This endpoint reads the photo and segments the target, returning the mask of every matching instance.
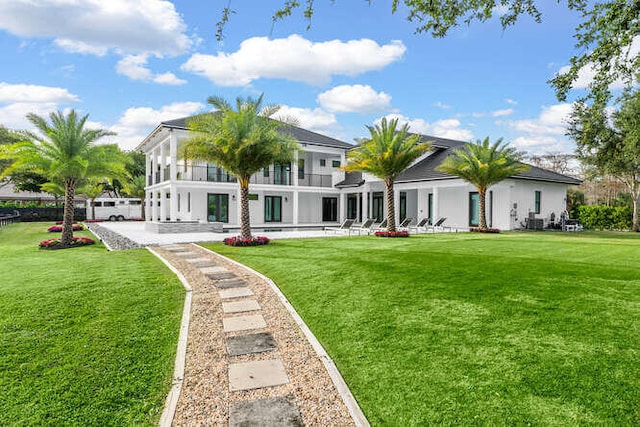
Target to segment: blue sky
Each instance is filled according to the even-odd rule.
[[[402,10],[391,16],[389,2],[373,0],[370,6],[364,1],[318,1],[310,30],[300,14],[272,25],[271,14],[283,1],[234,1],[231,6],[237,11],[226,28],[223,43],[215,41],[215,24],[226,1],[98,0],[0,0],[0,52],[4,61],[0,74],[0,124],[13,129],[28,128],[25,113],[47,114],[53,110],[74,108],[90,115],[90,123],[119,133],[109,141],[132,150],[160,121],[191,115],[207,109],[206,98],[216,94],[228,99],[265,94],[266,101],[283,105],[282,112],[298,118],[300,126],[350,142],[368,134],[365,126],[385,116],[395,116],[410,124],[411,131],[462,140],[503,137],[519,149],[534,153],[573,151],[573,143],[565,137],[563,123],[571,104],[558,102],[547,80],[564,67],[574,52],[573,32],[580,17],[553,2],[544,2],[542,25],[525,16],[516,26],[504,32],[497,21],[456,28],[445,39],[434,39],[428,34],[415,35]],[[572,96],[579,95],[589,76],[584,76]]]

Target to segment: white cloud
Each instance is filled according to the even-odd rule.
[[[122,149],[129,150],[134,149],[160,122],[185,117],[190,116],[202,111],[205,105],[198,102],[180,102],[164,106],[159,109],[155,109],[148,107],[142,107],[130,108],[126,110],[115,125],[108,127],[109,130],[117,133],[117,135],[108,138],[108,142],[117,143]],[[101,127],[106,128],[103,124]]]
[[[444,138],[464,141],[468,141],[472,140],[474,136],[472,131],[467,129],[461,128],[461,122],[457,119],[446,119],[440,120],[430,123],[421,118],[411,119],[407,117],[399,114],[390,114],[385,117],[390,120],[396,118],[399,120],[399,124],[409,123],[409,132],[416,133]],[[380,118],[374,122],[378,125],[380,122]]]
[[[505,122],[498,122],[498,124],[505,124],[517,132],[521,134],[512,141],[512,145],[521,150],[525,150],[531,154],[541,154],[547,152],[572,152],[574,148],[573,144],[569,139],[564,136],[567,128],[567,120],[572,110],[572,104],[568,103],[562,103],[549,106],[543,106],[538,117],[533,119],[514,120]]]
[[[358,85],[343,85],[335,87],[318,95],[317,100],[320,105],[325,109],[331,112],[353,112],[370,113],[384,111],[390,109],[391,96],[383,92],[377,92],[369,85]]]
[[[447,104],[445,104],[439,101],[437,101],[434,105],[439,108],[446,110],[448,110],[452,108],[452,106]]]
[[[481,113],[475,113],[477,112],[472,113],[472,117],[476,118],[491,117],[502,117],[512,115],[514,112],[514,110],[510,108],[508,109],[502,109],[489,112]]]
[[[370,71],[381,69],[402,57],[407,48],[399,41],[393,41],[389,44],[381,46],[371,39],[352,40],[345,42],[338,40],[323,42],[313,42],[294,34],[286,38],[272,39],[265,37],[250,38],[242,42],[238,51],[231,53],[220,52],[216,55],[195,54],[182,66],[183,70],[206,77],[219,86],[245,86],[260,78],[276,78],[315,84],[327,83],[333,75],[343,75],[354,76]]]
[[[518,102],[512,99],[508,98],[506,98],[505,101],[507,104],[513,105],[517,105],[518,103]]]
[[[288,117],[296,119],[298,126],[305,129],[321,133],[328,133],[335,134],[338,127],[338,123],[334,114],[325,111],[319,108],[313,109],[293,107],[282,105],[275,118],[282,117],[286,118]]]
[[[79,97],[64,88],[24,84],[11,84],[4,82],[0,82],[0,104],[7,104],[5,105],[0,105],[0,124],[13,129],[21,129],[32,128],[32,124],[25,118],[28,113],[34,113],[42,116],[46,116],[50,113],[59,109],[61,105],[79,102]]]
[[[147,67],[148,59],[148,54],[141,54],[139,55],[129,55],[121,59],[116,66],[116,71],[120,74],[124,75],[134,80],[151,81],[159,84],[176,85],[181,85],[186,83],[186,81],[178,78],[172,73],[155,74]]]
[[[186,52],[192,44],[192,40],[185,34],[186,26],[171,1],[162,0],[142,0],[138,1],[120,0],[37,0],[11,0],[0,2],[0,28],[20,37],[36,37],[53,38],[58,46],[68,51],[96,55],[103,55],[110,49],[131,53],[151,52],[157,55],[175,55]]]

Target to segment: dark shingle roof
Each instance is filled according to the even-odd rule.
[[[346,172],[344,180],[336,184],[335,187],[340,188],[353,187],[357,187],[363,185],[365,181],[362,177],[362,172]]]
[[[283,129],[283,131],[295,137],[300,143],[346,149],[350,149],[354,147],[354,145],[336,139],[294,126],[288,126]],[[187,129],[186,120],[191,117],[184,117],[182,118],[161,122],[161,125],[171,128],[183,129]]]
[[[457,177],[436,170],[443,160],[451,154],[451,149],[464,147],[465,142],[423,135],[421,135],[421,141],[431,141],[434,149],[433,153],[406,170],[396,179],[396,182],[407,182],[450,179],[456,179]],[[513,179],[554,182],[578,185],[583,181],[538,167],[532,166],[529,170],[520,174],[512,176]]]

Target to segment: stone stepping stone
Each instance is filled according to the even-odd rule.
[[[199,258],[200,256],[200,254],[193,252],[182,252],[180,253],[177,254],[182,258],[187,259],[192,259]]]
[[[226,272],[222,273],[208,273],[204,274],[210,279],[215,280],[220,280],[229,279],[237,277],[234,273],[230,272]]]
[[[189,250],[185,248],[179,247],[165,247],[165,249],[171,252],[181,253],[182,252],[189,252]]]
[[[227,338],[227,351],[229,356],[236,356],[259,353],[275,350],[277,349],[277,344],[271,333],[265,332],[261,333],[237,336]]]
[[[194,262],[189,259],[185,260],[190,263],[193,267],[197,268],[210,267],[216,266],[217,264],[212,261],[205,259],[198,259],[198,260]]]
[[[219,295],[221,299],[226,299],[233,298],[251,296],[255,294],[248,288],[244,287],[238,287],[240,288],[235,288],[223,289],[219,291]]]
[[[210,267],[205,267],[199,268],[202,273],[205,274],[212,274],[230,272],[225,267],[217,266],[212,266]]]
[[[258,314],[254,315],[246,315],[231,317],[223,318],[223,328],[224,332],[232,332],[248,330],[261,329],[266,328],[267,324],[262,315]]]
[[[215,286],[222,289],[226,289],[240,287],[245,287],[248,285],[247,284],[244,280],[240,279],[237,279],[233,280],[226,280],[215,283]]]
[[[241,300],[243,301],[227,302],[222,303],[223,312],[227,314],[228,313],[234,313],[260,310],[261,308],[256,300]]]
[[[273,359],[269,360],[264,360],[229,364],[228,369],[230,391],[239,391],[287,384],[289,380],[284,367],[280,359]]]
[[[293,427],[303,427],[303,422],[300,413],[291,396],[285,396],[283,397],[278,397],[239,402],[230,403],[229,408],[229,427],[266,426]]]

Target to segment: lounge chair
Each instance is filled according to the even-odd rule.
[[[409,227],[410,231],[412,229],[414,229],[417,234],[421,228],[422,229],[426,232],[426,227],[428,226],[429,222],[429,218],[422,218],[416,225],[412,226]]]
[[[426,227],[426,231],[432,230],[435,233],[437,229],[439,229],[443,231],[448,228],[451,232],[451,227],[443,225],[447,218],[445,217],[441,217],[432,225],[430,225]]]
[[[355,227],[351,229],[355,231],[357,231],[359,235],[360,234],[365,231],[368,235],[369,234],[373,231],[373,227],[375,220],[376,219],[369,218],[364,221],[360,226],[361,227]]]
[[[386,219],[382,220],[379,224],[372,226],[372,231],[376,231],[385,230],[387,229],[387,219],[385,218]]]
[[[326,227],[324,228],[325,234],[327,230],[328,231],[341,232],[345,232],[345,231],[350,235],[351,230],[353,225],[355,221],[355,219],[345,219],[339,227]]]
[[[401,223],[395,228],[400,231],[408,231],[409,229],[410,224],[413,222],[413,217],[406,217],[405,219],[401,221]]]

